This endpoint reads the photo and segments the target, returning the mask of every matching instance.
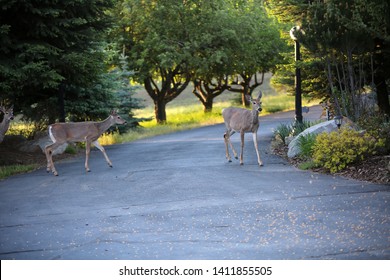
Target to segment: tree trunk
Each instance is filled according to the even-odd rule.
[[[167,119],[166,116],[166,104],[164,100],[160,100],[159,98],[155,100],[154,99],[155,109],[155,117],[158,124],[165,124]]]
[[[213,98],[215,97],[208,95],[205,102],[202,102],[204,106],[204,113],[211,113],[213,108]]]
[[[389,97],[386,82],[386,76],[389,77],[389,74],[386,75],[386,69],[385,65],[388,65],[388,61],[386,64],[386,60],[383,54],[383,42],[380,40],[376,41],[377,49],[374,55],[374,68],[379,69],[374,72],[374,82],[376,87],[377,97],[377,103],[382,113],[386,114],[390,117],[390,110]]]
[[[390,115],[390,110],[389,97],[386,82],[384,78],[380,75],[377,75],[375,79],[376,84],[377,98],[377,102],[380,109],[382,113],[387,114],[389,117]]]
[[[249,86],[246,83],[243,87],[242,95],[241,97],[242,101],[242,105],[246,108],[250,108],[250,105],[249,98],[246,97],[249,96],[250,96]]]

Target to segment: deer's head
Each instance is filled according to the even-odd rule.
[[[260,112],[262,111],[262,104],[261,100],[262,96],[262,92],[260,91],[257,98],[256,99],[252,99],[251,95],[250,97],[249,95],[249,101],[252,105],[252,109],[257,111]]]
[[[125,120],[119,115],[118,115],[116,110],[112,110],[110,114],[110,115],[113,119],[116,125],[117,124],[127,124],[126,120]]]

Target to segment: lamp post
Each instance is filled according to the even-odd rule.
[[[303,119],[302,114],[302,107],[301,86],[301,73],[300,69],[297,65],[295,71],[295,121],[301,123],[302,123]],[[295,60],[296,62],[300,60],[300,44],[296,37],[293,33],[300,30],[300,26],[295,26],[291,28],[290,32],[290,36],[293,41],[294,39],[295,45]]]
[[[340,115],[338,115],[334,117],[335,124],[336,124],[338,128],[339,130],[342,124],[343,117]]]

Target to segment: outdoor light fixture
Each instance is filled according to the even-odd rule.
[[[292,40],[297,41],[297,39],[295,35],[294,34],[295,31],[299,31],[300,30],[300,26],[295,26],[291,28],[290,31],[290,38],[291,36]]]
[[[337,125],[338,129],[340,129],[342,123],[343,117],[340,115],[338,115],[334,117],[335,124]]]
[[[295,121],[301,123],[303,122],[302,112],[301,81],[301,72],[300,68],[296,65],[295,74]],[[295,34],[295,32],[299,31],[300,33],[301,31],[299,26],[295,26],[291,28],[290,32],[290,36],[293,41],[294,39],[295,45],[295,60],[296,62],[300,60],[300,44]]]

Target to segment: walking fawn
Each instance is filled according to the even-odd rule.
[[[50,137],[53,142],[45,147],[45,152],[47,160],[47,172],[51,170],[54,175],[59,176],[55,168],[52,157],[52,151],[64,143],[81,142],[86,142],[86,153],[85,168],[88,173],[90,170],[88,165],[91,143],[92,143],[102,152],[109,166],[112,167],[112,164],[106,153],[104,148],[99,143],[97,139],[114,124],[126,124],[126,121],[119,116],[116,111],[112,111],[109,117],[103,121],[99,122],[95,122],[91,121],[87,122],[56,123],[49,126],[48,131]]]
[[[235,132],[239,132],[241,136],[241,143],[240,164],[243,165],[243,160],[244,138],[245,133],[252,132],[254,145],[257,155],[258,162],[259,166],[263,166],[258,149],[257,137],[257,133],[259,126],[259,122],[258,115],[262,110],[260,101],[262,96],[262,92],[261,91],[256,99],[253,99],[249,96],[248,98],[252,105],[252,110],[231,107],[223,109],[222,113],[226,127],[226,132],[224,135],[224,139],[226,147],[226,157],[230,163],[231,159],[229,152],[229,143],[235,158],[238,159],[237,154],[231,142],[230,138]]]

